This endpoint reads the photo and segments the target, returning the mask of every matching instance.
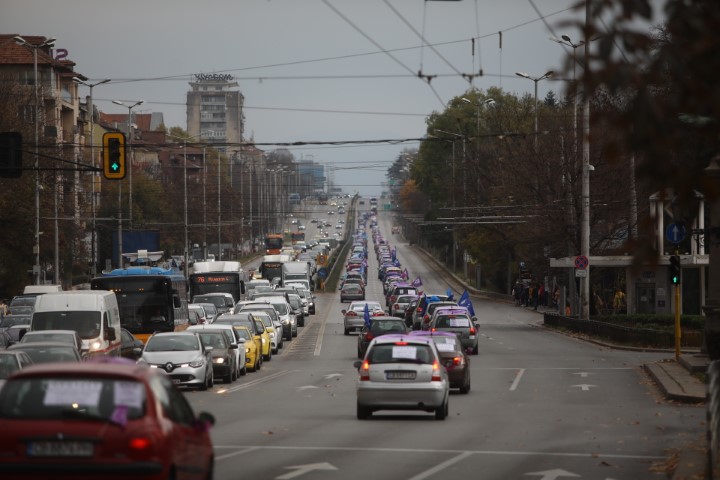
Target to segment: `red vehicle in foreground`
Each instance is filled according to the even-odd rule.
[[[100,362],[58,363],[35,365],[16,372],[7,380],[0,393],[0,470],[4,478],[42,479],[53,478],[151,479],[212,478],[214,455],[208,428],[214,423],[214,417],[206,413],[195,414],[183,394],[162,371],[135,364],[129,360],[116,359]]]

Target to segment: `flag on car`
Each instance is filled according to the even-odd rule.
[[[394,246],[393,249],[391,251],[391,258],[393,262],[396,260],[396,249]]]
[[[402,273],[402,276],[403,280],[408,280],[409,276],[409,271],[408,273],[407,268],[405,268]]]
[[[469,313],[473,317],[475,316],[475,312],[467,290],[465,290],[461,296],[458,302],[458,305],[467,308]]]
[[[413,279],[412,286],[418,288],[423,285],[421,278],[418,276],[414,281]]]
[[[366,302],[364,309],[364,322],[366,327],[369,328],[371,327],[371,320],[368,305]]]
[[[454,299],[454,295],[451,289],[449,287],[446,292],[448,302],[449,301],[453,301]]]

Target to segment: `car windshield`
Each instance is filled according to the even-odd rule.
[[[434,356],[430,347],[426,345],[416,344],[408,344],[404,342],[397,343],[377,344],[370,349],[367,359],[370,364],[387,363],[413,363],[432,364],[434,360]]]
[[[207,346],[212,347],[215,349],[226,349],[228,348],[224,334],[220,332],[204,332],[202,331],[198,333],[204,345]]]
[[[461,352],[462,348],[457,337],[455,336],[433,336],[432,338],[437,348],[440,353],[449,352]]]
[[[123,424],[128,420],[142,418],[145,414],[146,403],[145,386],[138,381],[103,378],[42,377],[10,379],[0,393],[0,418],[17,418],[42,420],[85,421],[89,420],[106,421]]]
[[[372,322],[370,330],[377,335],[378,334],[382,334],[394,332],[398,332],[401,333],[406,331],[405,325],[402,320],[396,321],[395,320],[381,321],[376,320]]]
[[[161,335],[150,337],[145,348],[145,352],[172,351],[188,351],[199,350],[199,339],[194,335]]]
[[[239,338],[245,339],[246,340],[250,340],[252,339],[250,333],[247,329],[241,328],[243,329],[236,329],[236,331],[238,334]]]
[[[32,331],[45,330],[54,330],[58,329],[71,330],[78,332],[83,339],[91,339],[96,338],[100,335],[101,317],[101,313],[97,311],[55,311],[51,312],[35,312],[32,321]]]
[[[360,312],[364,311],[365,306],[364,302],[359,304],[352,304],[350,309],[356,312]],[[367,303],[368,307],[368,310],[371,312],[375,310],[381,310],[379,303]]]
[[[29,325],[31,317],[26,315],[6,315],[0,322],[0,328],[8,328],[14,325],[18,325],[25,324]]]
[[[16,356],[13,354],[8,354],[6,355],[0,355],[0,379],[6,379],[13,373],[19,369],[19,365]]]

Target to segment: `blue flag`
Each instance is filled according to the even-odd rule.
[[[422,286],[423,284],[421,279],[419,276],[412,282],[412,286],[418,288]]]
[[[469,313],[473,317],[475,316],[475,312],[467,290],[465,290],[460,298],[457,305],[467,308]]]
[[[364,309],[364,320],[365,326],[369,329],[371,326],[371,320],[368,305],[366,302]]]
[[[448,298],[446,299],[449,301],[453,301],[454,299],[454,294],[450,288],[448,287],[446,294]]]

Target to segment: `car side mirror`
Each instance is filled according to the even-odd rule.
[[[215,417],[211,414],[206,412],[202,412],[198,414],[198,415],[194,423],[196,430],[203,433],[209,431],[210,427],[214,426],[215,422],[216,422]]]
[[[356,360],[353,364],[353,365],[356,369],[360,369],[362,365],[362,361],[360,360]]]
[[[116,333],[114,329],[110,328],[111,329],[106,330],[107,335],[107,339],[110,341],[115,341],[117,337],[116,338]]]
[[[230,344],[230,349],[233,350],[238,349],[238,344]]]
[[[345,315],[347,311],[346,309],[342,309],[341,312],[344,316]]]
[[[242,344],[246,343],[246,339],[245,338],[242,338],[238,339],[238,344],[242,345]]]
[[[210,346],[206,346],[205,349],[206,352],[212,352],[214,348],[215,347]]]
[[[475,329],[478,330],[480,329],[480,324],[478,323],[474,323]]]

